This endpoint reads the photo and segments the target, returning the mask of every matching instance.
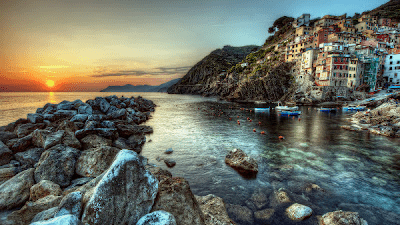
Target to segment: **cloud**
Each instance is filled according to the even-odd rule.
[[[154,68],[154,71],[134,70],[123,70],[112,72],[103,72],[99,74],[91,75],[91,77],[95,77],[99,78],[106,77],[110,77],[131,76],[143,76],[148,75],[152,76],[169,75],[184,74],[193,66],[184,66],[180,67],[160,67]]]

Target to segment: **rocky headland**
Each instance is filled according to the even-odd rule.
[[[368,224],[355,212],[347,212],[337,211],[318,216],[321,210],[315,205],[284,189],[270,190],[259,190],[243,205],[225,204],[223,199],[215,195],[197,196],[192,193],[188,181],[181,177],[175,177],[168,171],[147,163],[147,159],[139,155],[146,140],[146,134],[152,133],[152,128],[141,124],[150,118],[156,106],[152,101],[141,98],[109,96],[104,98],[100,97],[84,102],[77,100],[72,102],[64,101],[58,104],[47,104],[32,114],[28,114],[27,119],[21,119],[0,128],[0,224],[9,225],[32,224],[36,225],[47,224],[158,224],[162,225],[211,224],[223,225],[265,223],[277,222],[283,217],[286,224],[322,224],[326,225],[351,224]],[[247,173],[256,174],[258,170],[257,161],[236,148],[227,154],[226,163],[242,174]],[[315,196],[323,195],[323,190],[317,185],[311,184],[304,189]]]

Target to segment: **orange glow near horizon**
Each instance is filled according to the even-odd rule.
[[[55,84],[53,80],[48,80],[46,83],[47,86],[51,88],[54,87]]]

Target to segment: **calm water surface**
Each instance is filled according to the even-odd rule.
[[[311,204],[315,214],[319,215],[339,209],[357,211],[371,224],[397,224],[395,213],[400,215],[400,179],[399,175],[400,163],[400,145],[399,140],[343,130],[338,127],[347,123],[346,118],[350,115],[341,113],[333,114],[321,113],[310,107],[300,107],[303,114],[300,119],[277,116],[273,111],[269,114],[257,114],[240,108],[253,108],[254,106],[226,102],[211,98],[183,95],[169,95],[162,93],[116,93],[127,97],[140,95],[155,102],[157,106],[152,118],[145,124],[153,127],[154,133],[146,137],[148,141],[143,148],[142,155],[148,158],[150,163],[166,168],[165,164],[156,158],[170,158],[177,162],[176,166],[170,170],[174,176],[183,176],[188,180],[193,192],[198,195],[214,194],[221,197],[228,203],[246,206],[253,193],[262,190],[282,189],[288,191],[294,201]],[[41,107],[48,102],[56,103],[66,100],[72,101],[78,99],[84,101],[99,96],[107,96],[111,93],[0,93],[0,126],[5,125],[19,118],[26,118],[26,114],[35,112],[36,108]],[[226,152],[234,148],[240,148],[259,162],[260,171],[255,179],[244,178],[224,163]],[[306,193],[303,188],[309,184],[317,184],[326,191],[321,194]],[[170,155],[165,155],[164,150],[171,148],[175,151]],[[286,224],[278,218],[274,224]],[[285,140],[279,140],[278,136],[284,136]],[[237,125],[236,120],[240,120],[242,125]],[[259,131],[265,131],[266,135],[261,135]]]

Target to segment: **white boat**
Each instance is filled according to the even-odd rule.
[[[364,111],[366,108],[366,106],[346,106],[348,107],[343,107],[342,110],[345,111]]]
[[[257,113],[269,112],[270,110],[270,108],[254,108],[254,112]]]
[[[278,111],[296,111],[300,108],[297,106],[290,107],[288,106],[282,106],[280,102],[278,102],[278,106],[275,107],[275,110]]]

